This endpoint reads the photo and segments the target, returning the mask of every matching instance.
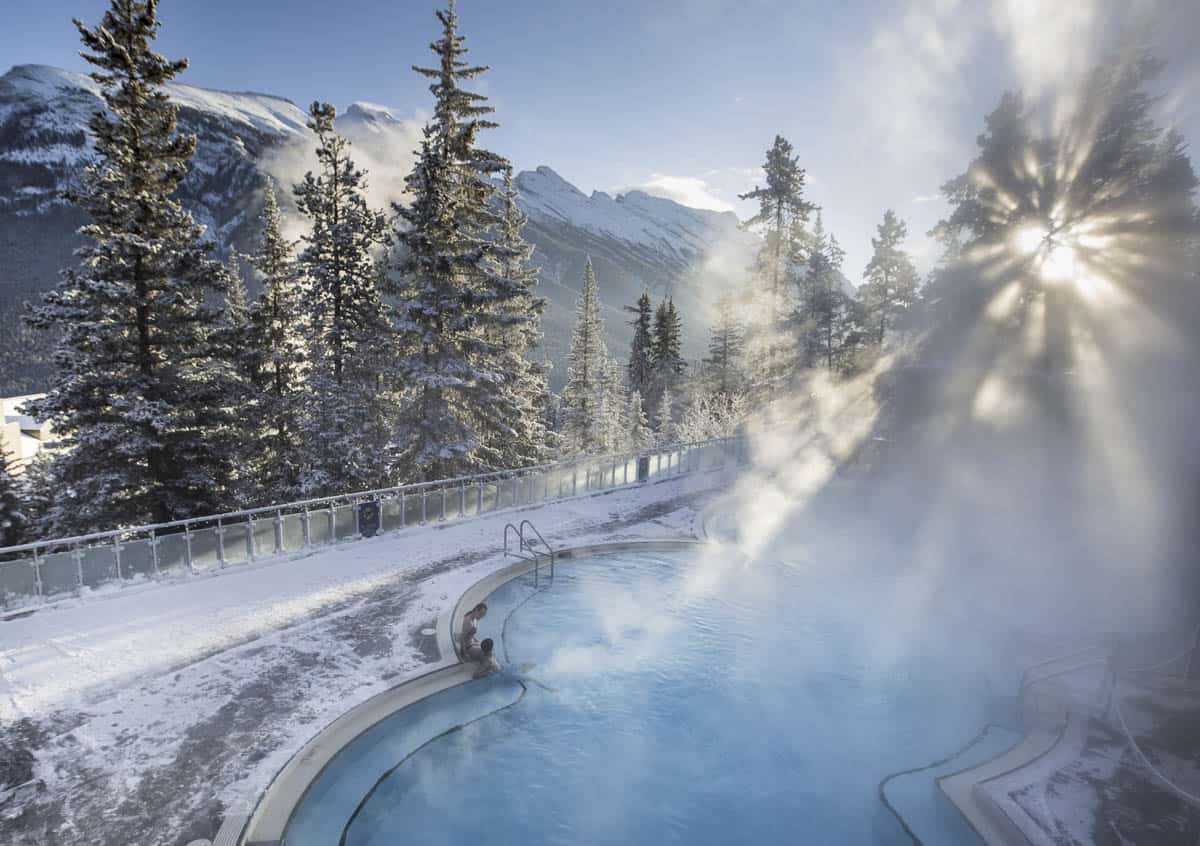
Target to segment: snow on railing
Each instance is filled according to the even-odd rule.
[[[591,456],[537,466],[298,501],[164,523],[145,525],[0,548],[0,608],[19,606],[104,585],[219,570],[230,565],[277,557],[370,534],[393,531],[433,521],[468,518],[515,506],[530,505],[694,471],[715,469],[746,460],[746,442],[741,436],[678,444],[632,453]],[[359,509],[370,502],[374,509]]]

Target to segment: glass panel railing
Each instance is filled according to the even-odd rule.
[[[0,562],[0,609],[24,604],[37,597],[37,577],[34,564],[34,559],[30,556]]]
[[[208,527],[191,530],[192,567],[195,571],[202,572],[219,568],[218,541],[217,531],[215,527]]]
[[[224,526],[223,544],[224,552],[224,562],[227,566],[247,562],[249,558],[248,540],[249,536],[249,526],[244,523],[233,523]]]
[[[343,540],[357,535],[355,509],[354,505],[343,505],[334,507],[334,519],[335,535],[338,540]]]
[[[305,548],[304,517],[302,513],[283,514],[280,524],[281,547],[283,551],[296,551]]]
[[[187,571],[187,540],[184,533],[180,532],[167,535],[158,536],[157,540],[158,574],[177,574]]]

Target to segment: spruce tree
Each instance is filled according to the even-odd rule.
[[[514,256],[521,267],[520,249],[504,243],[502,212],[493,205],[493,178],[508,169],[508,162],[476,144],[478,132],[497,125],[484,117],[493,111],[484,97],[461,86],[488,69],[465,62],[466,51],[452,1],[446,10],[437,12],[443,35],[430,46],[438,58],[438,67],[413,69],[433,81],[429,87],[436,101],[431,121],[426,125],[417,161],[407,181],[411,205],[395,208],[402,225],[396,235],[403,248],[397,268],[400,279],[396,323],[402,354],[398,370],[412,395],[399,424],[397,444],[401,466],[409,479],[440,478],[499,467],[509,459],[498,445],[515,436],[514,427],[526,412],[525,385],[510,349],[514,338],[535,336],[528,277],[521,271],[515,278],[506,270]]]
[[[311,357],[308,385],[309,414],[305,417],[303,492],[314,496],[376,486],[388,481],[388,456],[386,452],[394,403],[383,377],[390,367],[391,334],[382,300],[382,270],[376,255],[388,240],[385,216],[369,207],[364,197],[365,175],[350,159],[350,144],[334,130],[335,109],[327,103],[312,103],[309,126],[316,136],[319,173],[309,172],[294,190],[300,211],[312,221],[299,262],[305,277],[304,299]]]
[[[877,229],[878,237],[872,239],[873,255],[864,272],[865,283],[859,291],[865,317],[871,329],[873,343],[882,346],[888,328],[899,314],[911,307],[917,299],[918,277],[914,264],[901,246],[907,235],[907,228],[892,209],[888,209]]]
[[[261,284],[261,294],[250,311],[251,340],[258,354],[254,383],[259,417],[256,428],[261,432],[255,464],[259,469],[259,481],[264,501],[279,502],[297,498],[300,494],[303,461],[302,438],[305,404],[306,351],[302,323],[305,306],[292,246],[282,236],[281,219],[273,184],[268,184],[264,193],[264,204],[260,219],[261,230],[255,253],[249,258]]]
[[[655,419],[656,440],[660,444],[668,444],[673,443],[676,437],[676,428],[674,422],[674,397],[670,385],[663,386],[659,399]]]
[[[600,429],[601,451],[608,453],[614,453],[626,450],[631,423],[629,416],[629,392],[624,383],[620,365],[613,358],[605,358],[601,387]]]
[[[845,255],[835,237],[826,233],[819,214],[808,247],[807,271],[801,282],[801,304],[796,321],[800,329],[801,346],[808,366],[823,366],[830,370],[847,370],[852,346],[857,337],[855,303],[843,292],[841,268]]]
[[[744,338],[744,330],[735,312],[733,299],[727,295],[718,300],[716,320],[711,329],[708,357],[703,360],[711,392],[730,396],[743,390],[742,361]]]
[[[576,303],[576,319],[567,367],[567,382],[562,393],[561,430],[563,451],[568,455],[595,453],[603,450],[603,423],[602,412],[603,392],[608,359],[597,284],[590,257],[585,264],[582,288]]]
[[[626,440],[627,448],[633,451],[644,450],[653,444],[653,434],[643,406],[642,393],[631,389],[628,393],[628,406],[626,414],[628,433]]]
[[[654,313],[649,292],[643,292],[635,306],[626,306],[625,310],[636,316],[629,322],[633,327],[633,336],[627,368],[627,376],[630,390],[640,394],[643,402],[649,397],[653,389],[654,375],[654,356],[652,332]]]
[[[668,298],[660,303],[655,313],[652,341],[653,382],[652,407],[656,420],[661,416],[663,397],[670,397],[674,395],[686,365],[681,353],[682,335],[681,320],[672,300]]]
[[[804,198],[805,172],[799,165],[791,143],[777,135],[771,148],[767,152],[764,166],[765,186],[757,186],[739,198],[758,201],[759,211],[743,225],[763,231],[764,242],[757,257],[757,270],[766,289],[759,298],[762,303],[760,318],[761,326],[756,327],[759,390],[769,398],[784,379],[786,349],[784,325],[787,321],[790,309],[787,300],[787,263],[804,223],[817,207]]]
[[[537,272],[529,263],[534,248],[524,240],[522,232],[528,218],[517,205],[518,194],[513,184],[511,167],[505,167],[500,201],[501,217],[497,247],[495,278],[505,283],[494,286],[508,295],[496,298],[496,316],[491,329],[498,369],[505,382],[502,388],[510,395],[514,409],[513,416],[497,427],[493,417],[484,417],[484,440],[496,466],[506,469],[540,463],[549,455],[544,413],[548,395],[548,366],[531,358],[542,339],[540,319],[545,307],[545,299],[535,295]]]
[[[62,281],[31,317],[34,326],[61,332],[62,340],[55,358],[58,369],[46,397],[30,406],[30,413],[53,423],[59,438],[55,532],[74,533],[145,522],[160,522],[222,510],[228,505],[231,469],[237,450],[234,410],[227,405],[232,368],[219,354],[220,304],[230,276],[211,256],[201,228],[173,197],[194,153],[195,139],[176,132],[176,112],[164,85],[188,66],[186,61],[170,61],[150,49],[159,28],[156,0],[115,0],[95,29],[75,20],[106,107],[89,120],[97,158],[84,172],[73,201],[91,219],[82,229],[79,268],[66,271]]]
[[[21,501],[19,485],[12,472],[11,456],[7,450],[0,449],[0,547],[13,546],[24,542],[27,528],[27,518]]]

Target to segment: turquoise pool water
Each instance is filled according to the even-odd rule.
[[[287,846],[480,843],[617,844],[709,843],[900,844],[910,842],[878,801],[877,782],[889,772],[921,765],[965,744],[999,707],[987,680],[977,669],[984,654],[967,617],[939,622],[912,620],[903,600],[906,576],[884,563],[853,574],[814,562],[745,566],[726,560],[695,560],[686,555],[624,554],[562,564],[552,587],[537,592],[525,577],[494,592],[480,633],[499,642],[504,673],[445,692],[387,719],[344,749],[310,789],[286,831]],[[967,835],[932,793],[907,804],[926,830],[959,844]]]

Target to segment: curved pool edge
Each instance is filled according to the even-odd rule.
[[[223,828],[216,841],[238,846],[280,846],[289,822],[311,786],[342,749],[381,721],[403,709],[436,694],[472,680],[472,668],[460,660],[453,635],[466,611],[505,584],[532,570],[536,562],[523,559],[488,574],[468,587],[456,602],[439,616],[437,624],[440,660],[430,670],[381,692],[346,711],[311,738],[288,760],[261,795],[239,832],[229,833]],[[620,541],[577,546],[555,551],[556,563],[629,551],[674,551],[703,548],[707,542],[691,538]]]

